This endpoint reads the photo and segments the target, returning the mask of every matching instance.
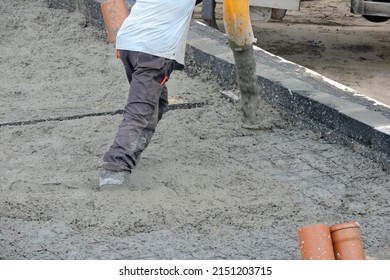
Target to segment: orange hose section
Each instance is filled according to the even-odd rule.
[[[117,33],[123,22],[126,18],[128,16],[128,12],[126,6],[125,0],[109,0],[101,4],[101,9],[107,33],[108,41],[111,43],[115,43]]]
[[[226,33],[228,37],[229,41],[234,48],[246,48],[252,45],[255,40],[253,34],[250,18],[249,0],[224,0],[223,6],[224,16],[224,22]]]
[[[225,10],[224,8],[224,19],[226,19],[231,22],[235,22],[235,16],[233,4],[233,0],[226,0],[225,2],[224,0],[224,4],[226,8]],[[225,14],[226,12],[226,16]]]

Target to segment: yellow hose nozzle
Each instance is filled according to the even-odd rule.
[[[227,34],[230,46],[234,50],[244,50],[252,46],[252,45],[256,40],[254,37],[250,17],[249,0],[224,0],[223,5],[224,22],[225,30],[226,34]]]

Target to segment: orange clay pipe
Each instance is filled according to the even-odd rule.
[[[251,23],[250,19],[249,0],[224,0],[223,4],[224,24],[230,47],[235,51],[239,51],[247,49],[252,47],[252,44],[256,41],[254,37]]]

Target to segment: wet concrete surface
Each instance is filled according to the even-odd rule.
[[[189,102],[205,102],[203,107],[172,110],[165,114],[150,145],[143,155],[139,165],[131,176],[131,184],[125,188],[96,191],[97,172],[96,167],[115,133],[121,115],[91,115],[86,117],[55,119],[45,122],[0,126],[1,145],[0,178],[0,259],[286,259],[300,259],[297,229],[315,223],[333,224],[351,221],[359,222],[366,254],[369,259],[390,259],[390,174],[378,164],[345,145],[329,139],[326,134],[289,122],[285,114],[263,110],[268,117],[272,116],[274,123],[268,130],[249,130],[242,128],[241,115],[236,104],[221,98],[221,89],[208,72],[192,77],[182,72],[176,72],[168,84],[171,99]],[[0,113],[8,121],[40,119],[122,109],[127,93],[125,76],[110,47],[90,29],[84,29],[77,24],[77,15],[45,8],[43,0],[35,3],[11,1],[19,7],[10,16],[18,10],[21,21],[14,24],[34,37],[45,29],[44,40],[30,41],[32,49],[42,49],[52,42],[51,49],[57,53],[66,54],[59,65],[50,55],[43,68],[38,55],[20,72],[18,59],[30,58],[28,51],[16,59],[2,44],[3,62],[8,65],[0,84],[5,85],[0,93],[10,106],[1,106]],[[62,34],[62,41],[58,41],[58,30],[49,27],[63,26],[76,40],[71,40]],[[93,44],[94,52],[85,51],[80,57],[80,49]],[[44,79],[52,72],[57,83]],[[19,43],[20,35],[10,38],[10,42]],[[26,73],[29,83],[19,83]],[[4,25],[6,31],[13,31],[13,26]],[[47,27],[35,29],[37,22]],[[21,28],[27,22],[31,29]]]

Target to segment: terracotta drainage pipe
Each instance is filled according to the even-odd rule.
[[[332,243],[330,230],[329,225],[325,224],[317,224],[301,228],[298,230],[299,240],[300,247],[303,260],[335,260],[335,256]]]
[[[347,223],[337,224],[330,227],[332,241],[335,254],[335,258],[338,260],[364,260],[366,259],[360,232],[360,225],[356,222],[349,222]]]
[[[128,9],[127,11],[125,0],[109,0],[101,4],[101,10],[103,15],[103,19],[105,24],[108,40],[111,43],[115,43],[116,39],[117,32],[128,15]]]

